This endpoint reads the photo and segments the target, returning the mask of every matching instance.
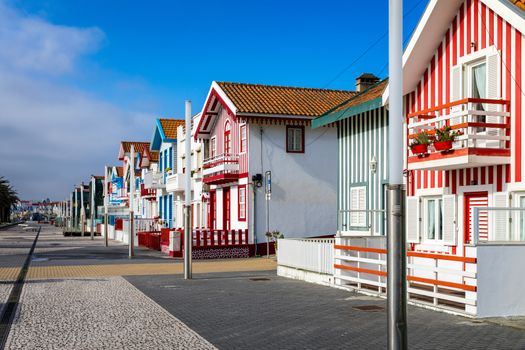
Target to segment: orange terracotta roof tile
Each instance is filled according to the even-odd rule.
[[[131,146],[133,143],[134,147],[134,151],[137,153],[142,153],[143,150],[150,147],[150,142],[145,142],[127,141],[122,141],[122,143],[123,149],[125,153],[129,153],[131,149]]]
[[[329,112],[336,112],[358,105],[372,100],[381,97],[388,84],[388,78],[387,78],[351,98],[347,101],[338,106]]]
[[[118,177],[122,177],[123,175],[123,168],[122,166],[118,166],[117,168],[116,166],[117,175]]]
[[[510,0],[511,2],[512,3],[518,7],[519,8],[525,11],[525,0]]]
[[[217,83],[233,103],[237,109],[237,113],[270,114],[278,115],[297,116],[316,117],[321,115],[332,108],[342,103],[356,94],[352,91],[323,89],[265,85],[224,82]]]
[[[151,162],[157,163],[159,159],[159,151],[149,151],[150,159]]]
[[[178,126],[184,126],[185,121],[184,120],[176,119],[167,119],[161,118],[159,120],[161,124],[165,137],[169,139],[176,139],[177,137],[177,130]]]

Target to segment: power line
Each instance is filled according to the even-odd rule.
[[[326,84],[322,88],[326,88],[348,71],[349,69],[369,52],[383,40],[388,34],[388,30],[384,33],[369,46],[357,57],[349,64],[338,73]],[[420,0],[402,16],[405,18],[411,14],[424,0]]]

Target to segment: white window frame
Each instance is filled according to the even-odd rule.
[[[216,138],[215,136],[210,139],[210,158],[214,158],[217,154],[216,149]]]
[[[247,143],[247,129],[246,124],[240,126],[240,153],[246,153]]]
[[[444,243],[443,236],[443,196],[428,196],[426,197],[422,197],[422,213],[421,217],[423,222],[422,233],[423,242],[426,243],[438,244],[442,245]],[[435,206],[434,211],[435,218],[434,222],[435,234],[435,238],[429,238],[428,225],[429,218],[428,215],[428,205],[429,201],[436,201],[436,203],[439,203],[439,206]],[[441,212],[441,216],[439,215],[438,208]],[[437,237],[442,236],[439,238]]]
[[[350,228],[367,228],[367,212],[352,212],[352,210],[367,210],[367,186],[357,185],[359,186],[354,186],[350,187],[350,211],[351,209],[350,216],[350,220],[349,224]],[[364,191],[364,195],[363,208],[359,204],[359,199],[357,203],[352,200],[354,196],[353,194],[354,191]],[[359,197],[359,192],[357,194]],[[354,222],[354,217],[356,219]]]
[[[512,239],[516,241],[521,241],[520,232],[520,219],[521,215],[525,215],[525,211],[515,211],[516,215],[512,215],[512,211],[511,214],[514,222],[513,226]],[[520,204],[521,200],[525,198],[525,192],[514,192],[513,194],[512,192],[512,197],[513,207],[521,208]]]
[[[244,187],[239,187],[239,219],[245,220],[246,218],[246,187],[242,186]]]

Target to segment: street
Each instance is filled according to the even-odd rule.
[[[14,227],[0,232],[0,296],[4,315],[9,295],[16,308],[12,320],[2,319],[1,329],[6,349],[145,349],[326,349],[351,348],[384,349],[386,345],[386,320],[384,300],[276,276],[274,259],[259,258],[232,260],[194,261],[194,280],[183,280],[181,260],[167,258],[154,251],[138,248],[136,258],[128,259],[126,246],[112,241],[106,249],[100,237],[63,237],[57,228],[43,225],[24,279],[18,283],[22,286],[20,295],[11,295],[37,234]],[[525,349],[525,331],[409,306],[409,343],[411,349]]]

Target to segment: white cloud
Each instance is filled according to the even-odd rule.
[[[116,163],[119,141],[125,139],[147,140],[152,132],[153,118],[149,113],[130,111],[64,83],[57,83],[55,78],[60,75],[74,73],[80,69],[75,63],[97,48],[104,36],[101,30],[96,28],[79,28],[54,25],[40,18],[23,15],[0,1],[0,93],[0,176],[7,176],[23,198],[34,199],[50,198],[63,199],[75,183],[85,180],[93,173],[100,174],[103,170],[103,165]]]
[[[0,42],[2,49],[0,53],[0,63],[6,67],[31,71],[36,71],[49,74],[59,74],[72,71],[76,60],[82,55],[96,51],[105,37],[103,32],[98,28],[79,28],[56,25],[47,22],[41,18],[23,15],[15,9],[9,7],[4,3],[0,2]]]

